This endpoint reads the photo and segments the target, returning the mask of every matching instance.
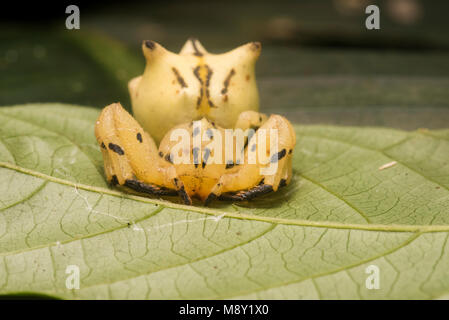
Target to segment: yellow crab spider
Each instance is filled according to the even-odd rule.
[[[255,76],[255,65],[261,51],[261,44],[257,42],[251,42],[222,54],[210,54],[197,39],[190,38],[184,45],[179,54],[174,53],[169,51],[159,44],[150,40],[143,41],[142,48],[146,62],[146,66],[142,75],[134,78],[128,84],[133,114],[136,119],[158,144],[168,131],[177,125],[196,119],[207,118],[225,128],[231,128],[235,124],[240,113],[248,110],[259,111],[259,98]]]
[[[208,204],[214,199],[238,201],[249,200],[259,195],[275,191],[290,182],[292,174],[291,159],[296,140],[294,129],[288,120],[279,115],[268,116],[254,111],[241,112],[233,128],[242,130],[253,129],[253,135],[245,137],[242,150],[237,141],[238,137],[233,134],[231,142],[225,140],[228,136],[226,130],[207,118],[187,122],[174,127],[164,136],[158,148],[153,139],[119,103],[114,103],[103,109],[95,125],[95,134],[103,155],[106,178],[111,184],[127,187],[141,193],[158,196],[179,194],[185,204],[191,204],[194,197]],[[259,135],[263,130],[277,133],[275,144],[269,139],[269,135]],[[225,149],[231,145],[232,153],[227,153]],[[273,166],[275,164],[275,171],[264,170]],[[181,158],[188,161],[179,162]],[[252,163],[249,159],[256,159]],[[172,139],[182,137],[185,139]]]

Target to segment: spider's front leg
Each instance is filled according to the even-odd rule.
[[[244,130],[251,129],[257,130],[258,129],[266,122],[268,118],[265,114],[254,111],[245,111],[240,114],[235,125],[235,128]]]
[[[178,177],[175,169],[172,164],[158,156],[158,151],[155,143],[151,137],[146,133],[132,116],[126,111],[122,107],[119,103],[114,103],[104,108],[101,113],[95,125],[95,134],[103,155],[105,172],[108,181],[112,184],[116,184],[130,188],[136,191],[153,195],[168,195],[179,194],[186,204],[191,204],[191,199],[187,194],[181,181]]]
[[[219,181],[213,188],[210,194],[206,200],[206,204],[217,198],[225,200],[249,200],[259,195],[274,191],[290,182],[292,173],[291,162],[293,149],[296,142],[296,137],[293,127],[287,119],[279,115],[272,115],[267,119],[262,115],[255,113],[248,114],[245,112],[248,121],[244,119],[236,124],[241,128],[252,128],[256,122],[262,124],[249,140],[245,149],[244,163],[234,167],[221,177]],[[256,159],[255,163],[249,159]],[[263,136],[261,130],[265,131]],[[272,134],[276,135],[274,138]]]

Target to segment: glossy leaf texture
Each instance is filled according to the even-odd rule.
[[[176,199],[153,199],[125,193],[107,186],[104,178],[101,153],[92,132],[99,109],[59,104],[36,104],[0,108],[0,294],[40,294],[69,299],[303,299],[410,299],[447,298],[449,291],[449,130],[406,132],[392,129],[322,126],[296,126],[297,144],[294,155],[294,177],[292,183],[282,191],[248,203],[234,204],[217,202],[212,207],[184,206]],[[67,289],[67,266],[78,266],[80,271],[80,289]],[[379,268],[379,289],[367,289],[367,267],[373,265]]]

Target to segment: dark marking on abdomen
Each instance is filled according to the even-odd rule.
[[[111,143],[110,142],[108,146],[109,148],[109,149],[115,152],[120,155],[124,155],[124,152],[122,148],[118,145]]]
[[[205,92],[207,99],[207,101],[210,107],[216,107],[212,101],[210,99],[210,94],[209,90],[210,82],[213,72],[211,68],[210,69],[208,65],[205,65],[206,69],[207,69],[207,73],[205,87]]]
[[[142,143],[143,141],[141,133],[137,133],[136,137],[139,142]]]
[[[200,92],[199,96],[197,100],[197,108],[199,108],[204,97],[206,97],[209,107],[218,107],[211,101],[210,96],[210,90],[209,92],[210,81],[212,77],[213,73],[212,69],[207,65],[203,65],[205,66],[197,66],[193,71],[194,74],[200,83],[201,87],[200,88]],[[201,78],[200,71],[201,68],[206,68],[207,72],[206,77],[204,80]]]
[[[199,72],[200,68],[200,66],[197,66],[193,71],[193,72],[195,76],[198,80],[199,81],[201,86],[200,89],[200,94],[197,100],[197,109],[198,109],[200,105],[203,98],[204,93],[203,92],[203,81],[200,76]]]
[[[231,78],[235,75],[235,70],[233,69],[232,68],[228,75],[224,81],[223,86],[224,86],[222,90],[221,91],[222,94],[225,95],[227,93]]]
[[[178,82],[182,88],[186,88],[188,87],[184,79],[180,74],[178,70],[174,67],[172,67],[172,70],[175,75]]]

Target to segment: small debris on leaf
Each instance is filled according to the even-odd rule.
[[[391,167],[397,164],[397,161],[394,161],[387,163],[379,167],[379,170],[383,170]]]

